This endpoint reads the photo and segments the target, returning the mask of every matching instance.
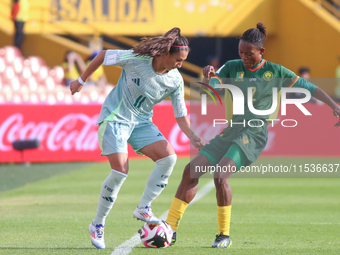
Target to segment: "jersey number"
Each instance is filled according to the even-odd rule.
[[[253,97],[252,101],[256,101],[256,98],[255,100],[254,95],[256,91],[256,87],[251,87],[252,89],[252,99]]]
[[[143,97],[141,94],[136,100],[136,102],[134,104],[135,107],[140,108],[142,103],[145,101],[146,97]]]

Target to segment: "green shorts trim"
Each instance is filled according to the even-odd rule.
[[[237,144],[232,144],[228,151],[227,152],[224,156],[225,158],[229,158],[233,160],[236,164],[237,168],[237,171],[240,170],[241,166],[248,166],[249,164],[249,162],[245,154]]]
[[[234,161],[237,167],[237,169],[236,171],[240,170],[241,166],[248,166],[249,164],[249,162],[245,154],[237,144],[232,144],[227,152],[223,157],[228,158]],[[211,165],[213,166],[218,164],[220,162],[214,158],[211,154],[206,151],[202,150],[200,150],[199,153],[205,155],[208,159]]]
[[[205,155],[208,159],[210,163],[210,165],[213,165],[211,166],[218,164],[218,161],[209,153],[203,150],[200,150],[198,153]]]

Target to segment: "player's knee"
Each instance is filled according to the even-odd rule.
[[[216,189],[226,188],[230,188],[229,187],[228,179],[224,178],[214,178],[214,182]]]
[[[172,168],[175,166],[177,160],[177,156],[176,154],[172,154],[172,155],[165,157],[156,161],[156,164],[160,166]]]
[[[182,179],[189,179],[190,177],[190,163],[188,163],[185,167],[183,173]]]
[[[182,182],[184,182],[188,184],[198,183],[199,179],[197,178],[192,178],[191,175],[190,170],[191,166],[190,168],[190,163],[188,163],[185,168],[183,174],[182,178]]]
[[[177,155],[176,154],[172,154],[172,155],[165,157],[156,161],[156,167],[154,171],[158,174],[165,184],[166,183],[167,183],[170,176],[172,172],[177,159]]]

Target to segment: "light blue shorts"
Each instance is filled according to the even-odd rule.
[[[104,121],[99,124],[98,136],[98,140],[100,147],[102,151],[102,155],[109,155],[115,153],[128,153],[128,148],[127,143],[129,143],[136,152],[137,152],[144,147],[158,141],[165,140],[166,139],[156,126],[151,122],[148,121],[136,124],[134,123],[125,123],[106,121]]]

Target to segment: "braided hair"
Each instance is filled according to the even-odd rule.
[[[267,36],[266,26],[262,22],[258,22],[256,28],[253,28],[249,29],[243,33],[243,35],[239,39],[252,44],[253,44],[259,48],[264,48],[264,41]]]
[[[161,56],[169,52],[171,55],[178,53],[182,50],[190,51],[190,49],[188,45],[188,41],[185,37],[181,35],[181,31],[178,27],[174,27],[162,36],[149,38],[145,37],[142,38],[140,43],[133,47],[133,51],[138,55],[143,55],[152,57]]]

